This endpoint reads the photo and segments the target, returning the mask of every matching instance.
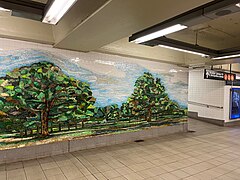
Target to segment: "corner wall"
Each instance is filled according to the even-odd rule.
[[[224,107],[224,90],[225,82],[223,81],[209,80],[205,80],[203,74],[204,76],[204,70],[192,70],[189,72],[189,76],[188,97],[188,111],[191,112],[197,112],[199,117],[206,118],[208,118],[216,120],[224,121],[224,109],[227,107]]]
[[[226,86],[224,81],[204,79],[204,70],[192,70],[189,72],[188,101],[188,107],[189,117],[195,118],[215,124],[223,126],[231,126],[240,125],[240,119],[230,119],[230,92],[231,88],[239,88],[239,86]]]

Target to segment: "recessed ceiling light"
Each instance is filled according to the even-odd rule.
[[[237,3],[236,6],[240,8],[240,3]]]
[[[171,26],[167,28],[159,30],[159,31],[154,32],[150,34],[148,34],[139,38],[136,39],[132,42],[139,43],[137,44],[141,43],[160,37],[176,32],[187,28],[187,26],[179,24],[177,24],[172,26]]]
[[[44,17],[43,21],[42,22],[56,25],[59,21],[65,14],[74,4],[77,0],[54,0],[52,4]]]
[[[182,49],[169,46],[163,45],[158,45],[158,46],[169,49],[183,52],[197,55],[204,57],[208,57],[209,55],[206,54],[193,51]]]

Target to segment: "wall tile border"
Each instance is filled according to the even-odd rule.
[[[80,139],[70,140],[63,141],[46,144],[24,147],[0,151],[0,164],[9,163],[40,158],[57,155],[66,153],[71,152],[82,150],[95,148],[108,146],[130,142],[137,140],[143,140],[162,136],[177,133],[182,133],[187,132],[188,128],[188,123],[183,123],[181,124],[172,126],[160,127],[154,127],[134,132],[130,132],[118,134],[101,135],[101,136],[88,137]]]

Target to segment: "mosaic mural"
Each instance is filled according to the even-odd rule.
[[[187,72],[183,72],[172,69],[162,72],[158,70],[166,69],[165,64],[143,61],[138,63],[113,56],[109,56],[108,59],[100,59],[91,60],[76,58],[71,59],[43,50],[26,49],[24,50],[0,51],[0,148],[10,148],[75,138],[113,133],[120,133],[128,131],[134,131],[155,126],[168,126],[186,122],[187,100]],[[111,60],[109,57],[116,58]],[[153,67],[148,65],[152,63]]]

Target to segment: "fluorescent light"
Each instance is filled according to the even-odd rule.
[[[54,0],[51,6],[47,12],[43,20],[43,22],[51,24],[57,24],[58,22],[72,6],[77,0]]]
[[[237,3],[236,6],[240,8],[240,3]]]
[[[240,54],[234,54],[236,55],[231,55],[218,57],[213,58],[211,58],[215,60],[226,59],[231,58],[240,57]]]
[[[78,57],[71,59],[71,61],[79,62],[80,61],[79,57]]]
[[[115,65],[115,62],[109,61],[95,60],[96,64],[97,63],[108,65],[112,65],[111,66]]]
[[[170,50],[175,50],[188,53],[202,56],[203,57],[209,56],[207,55],[206,54],[193,51],[182,49],[169,46],[163,45],[157,45],[164,48],[172,49]]]
[[[159,37],[165,36],[165,35],[173,33],[187,28],[187,26],[179,24],[177,24],[169,27],[155,32],[144,36],[136,39],[132,42],[139,43],[145,42],[147,41],[158,38]]]
[[[11,10],[0,7],[0,11],[8,12],[12,11]]]
[[[174,69],[170,69],[169,72],[172,73],[177,73],[178,71]]]

